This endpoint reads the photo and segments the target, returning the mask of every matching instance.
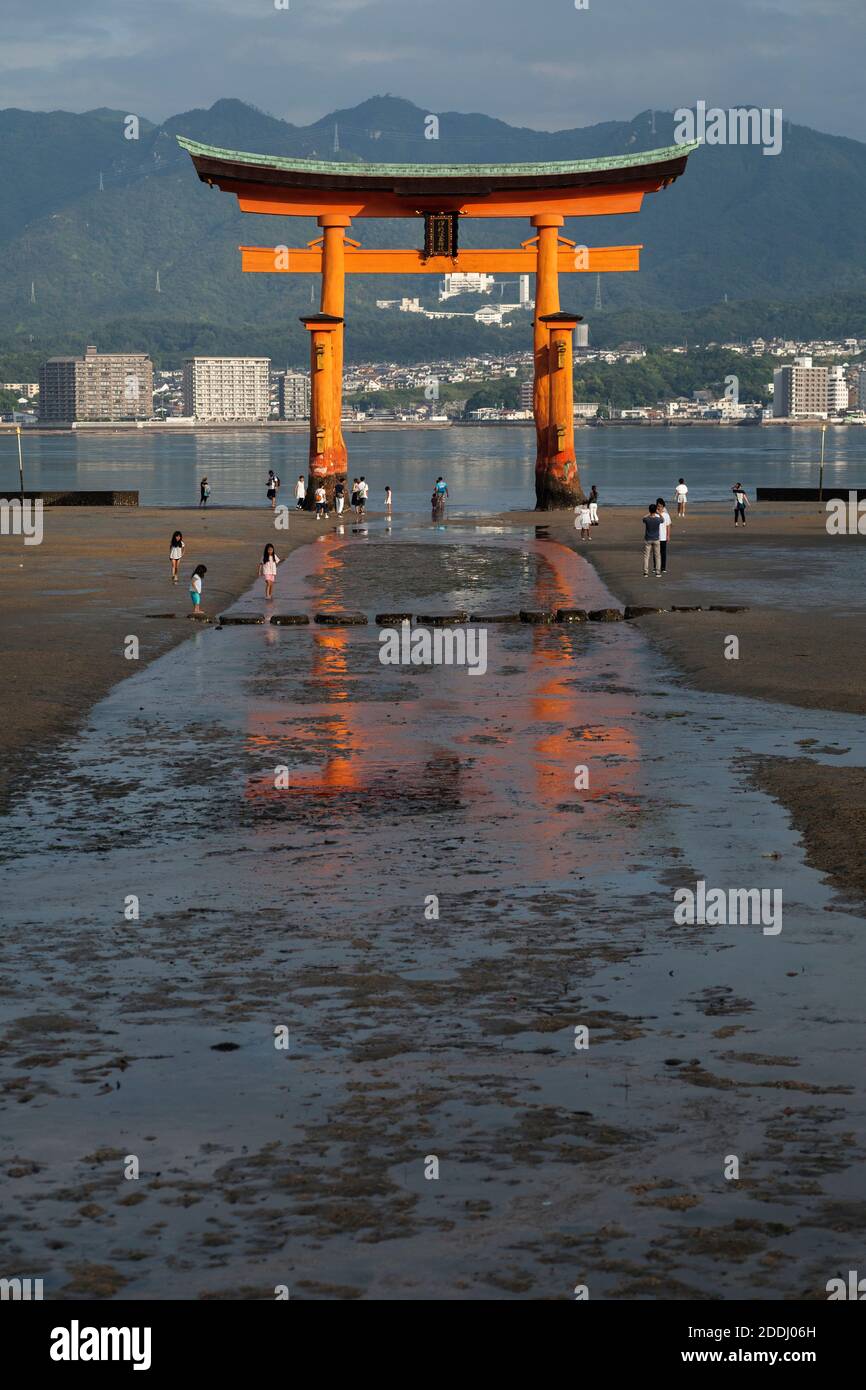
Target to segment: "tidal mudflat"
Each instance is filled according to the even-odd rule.
[[[822,767],[866,766],[865,720],[684,689],[637,624],[488,625],[487,670],[381,665],[375,613],[399,607],[487,612],[615,604],[587,562],[529,526],[345,528],[295,552],[281,569],[273,610],[361,609],[369,626],[205,628],[114,688],[13,804],[0,833],[5,925],[2,947],[3,1264],[44,1279],[46,1297],[270,1298],[281,1284],[296,1298],[568,1298],[579,1283],[595,1298],[824,1299],[826,1279],[857,1265],[864,1223],[860,1008],[864,985],[863,919],[808,865],[785,811],[756,786],[741,758],[811,755]],[[674,922],[674,893],[697,884],[784,890],[783,929]],[[237,610],[265,612],[260,591],[250,591]]]

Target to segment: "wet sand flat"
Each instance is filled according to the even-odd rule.
[[[684,521],[674,518],[665,577],[643,580],[643,532],[640,509],[600,508],[600,523],[589,542],[581,542],[568,513],[515,513],[516,519],[543,521],[552,536],[587,556],[622,604],[670,606],[745,605],[747,612],[665,615],[640,620],[662,651],[680,667],[690,685],[709,691],[743,695],[814,709],[866,713],[866,536],[830,536],[816,504],[761,504],[750,509],[748,527],[734,529],[731,509],[710,503],[690,507]],[[739,660],[724,659],[724,639],[729,633],[739,636]]]
[[[31,777],[35,761],[78,725],[93,703],[119,681],[189,635],[188,578],[197,563],[207,564],[203,610],[217,613],[252,583],[265,542],[273,540],[281,557],[315,536],[317,522],[308,515],[291,513],[289,530],[276,530],[269,509],[98,508],[46,508],[42,545],[26,545],[19,536],[0,536],[0,651],[4,669],[0,709],[0,808],[16,779]],[[184,531],[186,550],[178,586],[171,585],[168,552],[173,529]],[[140,637],[139,661],[124,659],[124,638],[131,633]],[[176,612],[182,620],[170,622],[147,620],[147,613]]]
[[[567,1298],[584,1282],[594,1298],[823,1298],[826,1279],[856,1264],[862,1233],[863,1106],[857,1028],[865,965],[862,924],[807,862],[789,817],[753,780],[742,759],[798,760],[857,773],[866,765],[866,730],[858,715],[802,710],[796,727],[783,706],[689,689],[638,623],[490,627],[487,674],[475,678],[459,667],[382,666],[374,614],[398,603],[489,611],[608,606],[615,598],[569,547],[538,535],[533,524],[352,530],[293,553],[279,582],[285,607],[362,609],[367,628],[204,628],[115,687],[57,752],[52,781],[35,779],[0,827],[4,893],[13,906],[3,944],[2,1121],[15,1200],[1,1234],[3,1256],[46,1278],[46,1297],[271,1298],[278,1283],[300,1298]],[[785,890],[784,930],[674,922],[673,892],[697,881]],[[233,605],[240,615],[265,610],[256,590]],[[123,917],[128,894],[139,898],[140,916]],[[724,1177],[730,1155],[742,1165],[736,1182]]]

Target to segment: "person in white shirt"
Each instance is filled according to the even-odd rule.
[[[271,599],[273,595],[273,587],[277,572],[277,566],[282,562],[276,554],[272,543],[268,543],[264,548],[262,560],[259,566],[259,575],[264,578],[266,599]]]
[[[735,528],[742,521],[743,528],[746,524],[746,508],[749,504],[749,498],[739,482],[732,490],[734,495],[735,506],[734,517]]]
[[[386,486],[384,504],[386,513],[390,513],[392,510],[392,491],[390,486]]]
[[[680,478],[675,490],[677,501],[677,513],[678,517],[685,517],[688,489],[683,478]]]
[[[325,486],[320,483],[315,490],[314,497],[316,509],[316,519],[317,521],[322,517],[328,518],[327,497]]]
[[[365,509],[369,492],[369,487],[363,475],[359,480],[358,485],[357,494],[358,500],[356,510],[359,520]]]
[[[197,617],[201,616],[202,579],[208,568],[204,565],[198,565],[194,570],[190,582],[190,597],[193,607],[193,616]]]
[[[303,509],[306,495],[306,485],[303,475],[299,475],[298,481],[295,486],[296,506],[297,509]]]
[[[588,502],[584,502],[575,506],[575,528],[580,530],[580,540],[591,540],[591,535],[590,528],[592,524],[590,508]]]
[[[666,508],[665,498],[658,497],[656,505],[657,513],[661,519],[661,524],[659,536],[660,548],[660,571],[663,575],[666,571],[667,546],[673,520]]]

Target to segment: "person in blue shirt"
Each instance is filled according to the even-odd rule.
[[[644,578],[648,577],[650,556],[652,553],[655,577],[661,577],[660,537],[662,524],[662,520],[658,512],[657,503],[653,502],[649,506],[649,512],[642,518],[644,527],[644,553],[643,570]]]

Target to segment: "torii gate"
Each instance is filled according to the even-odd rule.
[[[240,247],[244,272],[321,273],[320,312],[301,319],[311,338],[310,491],[323,482],[332,503],[335,483],[346,479],[347,451],[341,431],[345,273],[413,274],[535,272],[533,411],[537,435],[536,508],[571,506],[583,496],[574,450],[572,382],[573,333],[580,317],[560,309],[559,274],[638,271],[640,245],[587,248],[561,236],[565,217],[603,216],[639,212],[645,194],[663,189],[683,173],[696,144],[608,158],[535,164],[467,165],[330,162],[224,150],[179,137],[178,142],[190,155],[201,181],[236,195],[242,212],[316,218],[323,234],[304,248]],[[424,218],[424,248],[415,250],[368,250],[346,235],[354,218]],[[515,249],[459,249],[460,218],[528,218],[535,234]]]

